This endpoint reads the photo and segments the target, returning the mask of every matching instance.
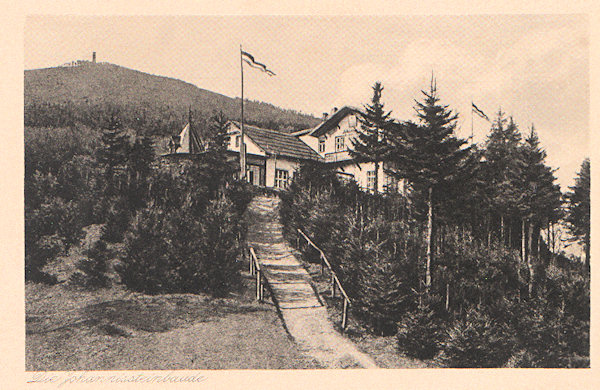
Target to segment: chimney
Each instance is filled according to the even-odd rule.
[[[334,107],[332,113],[333,114],[335,114],[338,110],[338,108],[336,107]]]
[[[94,50],[92,57],[92,63],[96,63],[96,53]]]
[[[327,120],[328,116],[328,113],[324,112],[322,115],[322,119],[323,121]]]

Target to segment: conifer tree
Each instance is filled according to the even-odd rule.
[[[428,290],[431,284],[432,238],[433,226],[434,192],[445,185],[458,179],[467,167],[467,162],[471,147],[462,148],[467,142],[455,136],[454,132],[458,116],[445,105],[440,104],[435,81],[433,77],[429,92],[422,91],[424,98],[423,102],[416,101],[415,109],[420,123],[406,122],[398,125],[389,133],[391,149],[389,159],[395,167],[389,172],[399,178],[404,178],[424,188],[428,212],[427,223],[427,236],[426,241],[427,247],[425,285]]]
[[[111,193],[114,192],[114,181],[117,168],[125,165],[127,161],[128,144],[127,137],[123,129],[122,123],[118,115],[113,112],[110,117],[107,124],[102,133],[102,142],[104,147],[98,150],[98,161],[105,166],[105,171],[107,188],[107,192]]]
[[[590,260],[590,187],[591,182],[590,171],[590,161],[587,157],[583,162],[575,180],[575,185],[570,187],[570,191],[566,193],[567,207],[567,215],[565,220],[569,229],[575,240],[583,244],[585,251],[585,263],[589,268]]]
[[[130,150],[128,155],[129,183],[128,189],[130,194],[130,199],[135,206],[142,206],[144,200],[146,199],[148,190],[148,180],[152,170],[152,163],[155,157],[152,140],[149,136],[143,136],[137,138]]]
[[[532,124],[530,133],[520,148],[520,155],[517,161],[519,176],[517,185],[519,194],[518,208],[521,215],[521,222],[522,258],[526,263],[529,270],[529,295],[531,296],[533,288],[534,270],[532,259],[533,247],[533,236],[534,230],[538,232],[544,222],[557,218],[560,207],[560,187],[554,183],[555,179],[552,169],[545,164],[546,152],[541,148],[538,136]],[[527,242],[527,248],[524,247]]]
[[[393,121],[390,117],[392,112],[384,112],[384,105],[381,101],[381,96],[384,89],[380,82],[376,82],[373,87],[373,96],[371,100],[371,104],[364,106],[364,114],[359,117],[361,125],[358,131],[358,136],[351,141],[353,147],[350,151],[351,156],[358,161],[366,161],[373,162],[375,170],[374,185],[374,192],[378,192],[379,184],[379,168],[380,164],[388,150],[385,134]]]
[[[517,126],[512,117],[507,120],[503,111],[499,110],[496,119],[492,125],[491,132],[486,142],[484,155],[485,161],[484,177],[486,190],[490,204],[490,209],[495,210],[492,216],[499,218],[500,230],[499,237],[501,242],[505,243],[505,233],[508,217],[517,213],[517,206],[519,199],[519,193],[515,186],[519,176],[518,166],[519,148],[521,137]]]
[[[228,138],[227,131],[227,125],[228,121],[222,110],[218,112],[213,114],[210,120],[209,126],[210,134],[207,147],[208,150],[215,150],[220,152],[224,152],[227,148],[227,142]]]

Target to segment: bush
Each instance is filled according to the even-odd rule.
[[[404,352],[408,356],[420,359],[432,359],[440,350],[443,342],[446,336],[446,330],[447,324],[443,315],[436,308],[436,302],[425,302],[415,310],[406,314],[398,324],[398,331],[396,335],[398,343],[399,350]]]
[[[105,203],[107,210],[106,222],[102,229],[102,240],[113,243],[117,243],[122,241],[125,233],[128,229],[131,216],[131,211],[129,210],[128,203],[125,198],[113,196],[115,197],[106,198]]]
[[[61,237],[55,234],[42,236],[36,239],[26,233],[25,254],[25,279],[28,280],[52,284],[57,282],[57,278],[42,271],[43,267],[51,260],[60,254],[64,252],[65,244]]]
[[[515,342],[511,335],[504,326],[495,322],[485,312],[469,309],[464,320],[458,320],[447,330],[448,338],[442,343],[443,349],[440,360],[450,367],[463,368],[495,368],[504,366],[512,354]]]
[[[77,204],[73,201],[66,202],[60,197],[46,199],[36,208],[26,207],[25,214],[25,267],[27,280],[44,280],[53,282],[52,278],[48,279],[41,269],[57,256],[66,253],[71,246],[79,242],[84,234],[82,221],[79,217]]]
[[[108,262],[110,259],[110,252],[109,252],[105,241],[99,240],[86,253],[86,258],[81,259],[77,264],[78,271],[71,275],[70,279],[71,283],[84,287],[94,288],[101,287],[105,287],[109,285],[109,279],[107,275],[108,267]]]
[[[226,196],[233,204],[234,208],[238,215],[242,215],[246,210],[248,206],[253,199],[255,190],[253,186],[246,182],[237,181],[230,183],[226,191]]]
[[[353,300],[353,312],[370,328],[373,333],[381,335],[394,335],[397,329],[396,325],[402,314],[412,309],[415,295],[412,290],[416,285],[409,270],[410,266],[404,251],[400,250],[394,250],[393,246],[386,245],[391,229],[390,224],[379,219],[368,222],[365,227],[355,221],[348,221],[348,236],[343,244],[343,251],[339,267],[342,280]]]
[[[219,296],[223,296],[240,285],[240,281],[238,256],[240,252],[237,240],[240,229],[238,217],[230,200],[224,198],[211,201],[200,219],[190,209],[190,203],[178,210],[171,210],[167,213],[159,208],[151,206],[138,212],[125,239],[125,258],[116,268],[124,284],[130,289],[151,294],[158,293],[195,293],[204,292]]]

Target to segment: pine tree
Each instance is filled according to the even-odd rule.
[[[561,191],[558,185],[554,184],[555,178],[552,169],[545,164],[546,152],[541,148],[538,136],[532,124],[530,134],[519,148],[520,156],[517,160],[519,175],[517,186],[519,195],[518,207],[522,220],[522,258],[526,263],[529,270],[529,295],[532,296],[534,275],[534,268],[532,260],[533,250],[533,236],[534,230],[538,232],[543,224],[550,220],[555,220],[559,216]],[[527,223],[529,229],[525,229]],[[524,247],[527,241],[528,247]]]
[[[224,152],[227,148],[227,142],[228,138],[227,131],[227,126],[228,120],[222,110],[218,112],[213,114],[214,115],[210,118],[209,129],[209,136],[207,148],[209,150],[215,150],[220,152]]]
[[[143,136],[137,138],[130,150],[128,156],[129,184],[128,189],[130,196],[130,200],[136,209],[143,205],[143,201],[147,198],[148,192],[148,180],[152,170],[152,164],[155,158],[152,139],[147,136]]]
[[[501,242],[505,244],[507,220],[511,215],[516,215],[519,198],[519,193],[516,187],[520,173],[518,169],[519,147],[521,136],[517,126],[512,117],[506,120],[504,112],[499,109],[496,120],[492,124],[491,132],[486,141],[484,155],[485,160],[484,177],[486,190],[490,203],[489,208],[496,211],[490,217],[490,219],[494,216],[499,219],[500,229],[499,237]]]
[[[389,134],[392,149],[389,155],[389,160],[393,163],[394,169],[389,172],[399,178],[404,178],[420,186],[424,187],[428,212],[427,223],[427,248],[425,285],[428,290],[431,285],[432,237],[433,227],[434,192],[448,184],[458,180],[467,166],[467,158],[470,153],[470,147],[462,148],[466,141],[455,136],[454,132],[458,116],[445,105],[440,105],[435,82],[433,77],[429,92],[422,91],[425,97],[423,102],[416,101],[416,112],[421,124],[406,122],[396,126]]]
[[[371,100],[371,104],[364,106],[364,114],[359,117],[361,125],[357,137],[352,140],[353,147],[350,151],[351,156],[358,161],[364,161],[373,162],[375,167],[374,188],[374,192],[378,192],[379,184],[379,168],[380,164],[388,150],[385,134],[393,121],[390,117],[392,112],[384,112],[384,105],[381,101],[381,96],[384,89],[380,82],[376,82],[373,87],[373,96]]]
[[[591,182],[590,169],[590,161],[587,157],[583,162],[575,180],[575,185],[571,186],[565,197],[567,201],[567,215],[565,220],[570,232],[579,243],[583,244],[585,251],[585,263],[588,268],[590,264],[590,187]]]
[[[101,139],[104,146],[98,152],[98,161],[105,166],[107,193],[113,193],[115,189],[114,182],[117,168],[122,167],[126,164],[127,160],[128,142],[127,137],[125,133],[119,116],[113,112],[110,117],[106,126],[103,131]]]

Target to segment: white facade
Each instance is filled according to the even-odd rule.
[[[353,145],[353,141],[358,135],[360,128],[360,122],[357,110],[344,107],[336,116],[336,112],[329,118],[310,132],[299,136],[299,138],[321,155],[326,163],[336,163],[341,176],[349,180],[353,180],[364,190],[374,191],[374,182],[375,164],[371,162],[357,163],[353,160],[349,152]],[[393,191],[403,191],[403,181],[399,182],[385,173],[384,164],[380,162],[378,172],[378,192]],[[327,123],[327,131],[323,132],[320,128]]]
[[[270,152],[253,140],[251,135],[247,133],[244,136],[246,147],[246,154],[247,180],[256,185],[282,189],[288,186],[296,172],[300,167],[302,160],[288,156]],[[228,150],[238,154],[240,150],[241,132],[236,124],[231,124],[229,130]]]

